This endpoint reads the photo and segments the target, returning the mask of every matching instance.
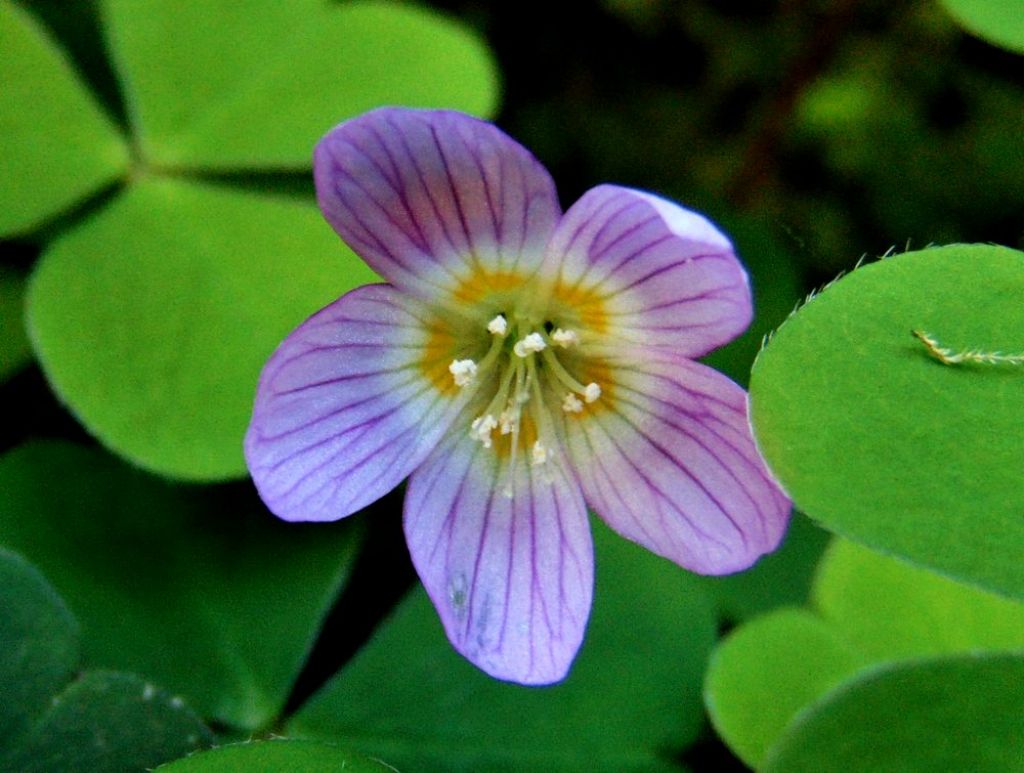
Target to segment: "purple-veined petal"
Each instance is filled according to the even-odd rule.
[[[287,520],[333,521],[351,514],[393,489],[429,454],[466,400],[445,378],[450,355],[436,343],[445,336],[423,307],[386,284],[359,287],[310,317],[284,340],[265,366],[259,382],[253,415],[245,440],[246,461],[262,499],[275,514]]]
[[[555,278],[556,294],[576,299],[583,327],[612,341],[665,347],[688,357],[701,356],[734,338],[747,327],[752,317],[752,300],[747,276],[727,238],[703,216],[648,193],[611,185],[603,185],[590,190],[566,212],[548,246],[543,274]]]
[[[341,124],[321,139],[314,156],[314,174],[321,211],[341,237],[379,274],[408,292],[442,302],[471,274],[532,275],[542,259],[543,251],[561,213],[554,184],[544,167],[523,147],[489,123],[452,111],[380,108]]]
[[[606,382],[601,397],[583,412],[564,417],[570,455],[578,473],[587,502],[615,531],[688,569],[705,574],[726,574],[744,569],[778,546],[788,523],[790,503],[769,474],[755,446],[748,423],[745,391],[725,376],[701,364],[650,349],[625,354],[608,353]]]
[[[577,482],[560,457],[551,458],[542,468],[530,467],[528,459],[518,462],[511,497],[502,471],[508,465],[492,450],[486,449],[456,428],[410,478],[405,503],[405,532],[412,559],[453,646],[478,667],[496,678],[527,684],[547,684],[563,679],[580,645],[591,606],[593,581],[593,548],[585,506]]]

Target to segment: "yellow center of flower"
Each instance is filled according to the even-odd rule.
[[[559,353],[565,354],[581,345],[581,334],[575,330],[556,327],[550,322],[537,325],[514,313],[511,320],[500,312],[487,323],[486,331],[493,338],[486,354],[478,361],[471,359],[453,359],[447,369],[456,388],[485,388],[494,384],[494,391],[482,412],[471,420],[469,434],[485,448],[509,452],[511,469],[515,470],[521,445],[528,450],[530,464],[537,467],[547,464],[558,447],[547,402],[554,400],[566,414],[582,414],[587,406],[600,398],[602,390],[597,382],[583,383],[575,377],[560,359]],[[509,442],[496,444],[505,435]]]

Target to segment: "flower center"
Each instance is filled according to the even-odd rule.
[[[486,326],[493,339],[489,351],[479,362],[469,359],[453,360],[448,369],[457,387],[483,386],[486,379],[495,385],[495,391],[483,412],[472,420],[469,431],[472,437],[488,449],[493,448],[495,436],[510,436],[511,472],[515,469],[524,427],[530,428],[527,440],[532,439],[529,452],[531,466],[544,466],[557,449],[552,418],[545,402],[545,393],[561,394],[561,410],[570,415],[583,413],[586,405],[601,397],[601,387],[595,382],[583,384],[572,375],[558,357],[557,350],[580,347],[581,337],[576,331],[553,327],[549,322],[539,326],[530,323],[511,322],[502,314],[498,314]],[[511,473],[506,493],[511,493]]]

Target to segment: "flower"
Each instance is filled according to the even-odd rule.
[[[334,520],[350,515],[408,479],[403,524],[412,561],[455,648],[489,675],[526,684],[546,684],[563,679],[582,641],[592,599],[593,551],[585,501],[617,532],[690,570],[717,575],[742,570],[778,545],[791,507],[766,470],[749,433],[745,392],[726,377],[693,360],[743,332],[753,315],[748,280],[727,238],[703,217],[651,194],[607,184],[591,189],[563,215],[549,174],[530,153],[491,124],[455,112],[381,108],[339,125],[315,149],[314,173],[320,206],[333,228],[388,283],[359,287],[310,317],[281,343],[263,370],[244,447],[251,474],[267,507],[284,520]]]

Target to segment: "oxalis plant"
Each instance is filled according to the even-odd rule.
[[[23,771],[825,771],[1024,771],[1024,252],[1024,132],[1024,3],[947,0],[891,9],[852,3],[722,7],[712,2],[582,3],[569,19],[505,4],[226,0],[0,0],[0,440],[0,770]]]

